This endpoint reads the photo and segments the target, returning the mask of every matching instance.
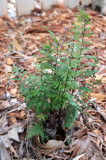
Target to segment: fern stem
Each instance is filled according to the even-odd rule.
[[[62,94],[62,101],[59,111],[59,123],[61,124],[62,123],[61,120],[62,114],[63,102],[63,98],[66,91],[68,79],[69,77],[70,69],[68,69],[67,73],[67,77],[66,78],[64,90]],[[74,42],[73,40],[73,45],[72,49],[71,54],[69,65],[69,67],[71,63],[71,59],[74,48]]]

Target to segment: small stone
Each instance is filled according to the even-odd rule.
[[[2,98],[3,100],[7,100],[8,98],[6,94],[7,93],[3,93]]]

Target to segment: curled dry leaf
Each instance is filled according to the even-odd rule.
[[[56,149],[65,147],[64,142],[62,141],[53,140],[49,140],[45,145],[42,145],[40,142],[39,136],[36,136],[35,139],[35,141],[38,147],[44,149],[52,149],[56,148]]]
[[[64,147],[64,142],[62,141],[53,140],[49,140],[46,144],[45,146],[48,148],[60,148]]]
[[[18,155],[16,151],[12,145],[10,145],[10,149],[11,153],[13,153],[16,158],[18,158]]]

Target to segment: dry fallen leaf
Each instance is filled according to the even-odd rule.
[[[99,100],[102,100],[106,98],[106,95],[99,93],[91,93],[91,95],[90,93],[91,97],[96,98]]]
[[[12,145],[10,143],[10,148],[11,154],[12,152],[17,159],[19,157]]]
[[[85,128],[83,129],[79,130],[81,129],[78,130],[73,133],[74,136],[80,139],[81,138],[86,134],[87,134],[88,130],[89,129]]]
[[[19,52],[23,50],[22,46],[20,45],[16,39],[14,39],[13,42],[14,42],[15,50]]]
[[[25,110],[22,110],[19,114],[19,119],[24,119],[26,115]]]
[[[7,100],[1,103],[3,104],[0,104],[0,109],[3,109],[11,107],[11,103]]]
[[[7,150],[4,144],[2,143],[4,142],[0,142],[0,160],[11,160],[11,159]]]
[[[60,148],[66,147],[65,146],[63,141],[52,140],[50,140],[44,145],[43,145],[40,143],[39,136],[36,136],[35,139],[35,141],[38,147],[44,149],[52,149],[57,148],[55,149]]]
[[[101,83],[106,83],[106,77],[103,77],[101,81],[103,82]]]
[[[60,148],[64,147],[64,142],[62,141],[53,140],[49,140],[45,145],[46,148]]]
[[[18,88],[18,87],[13,88],[15,89],[11,89],[10,93],[12,94],[10,95],[16,95]]]
[[[13,63],[13,59],[11,58],[7,58],[6,62],[8,66],[9,65],[12,65]]]
[[[89,150],[86,150],[85,158],[87,159],[94,160],[105,160],[104,156],[103,158],[103,153],[102,152],[97,146],[95,143],[92,143],[88,149]]]
[[[10,139],[14,140],[18,142],[20,141],[19,138],[19,137],[18,133],[22,133],[24,131],[24,127],[26,124],[26,120],[20,123],[17,123],[9,127],[6,127],[5,131],[4,129],[5,133],[1,135],[0,136],[0,142],[3,142],[7,149],[8,147],[9,149],[11,142],[10,144]]]
[[[12,129],[8,131],[8,138],[14,139],[14,140],[19,142],[20,141],[19,138],[18,133],[22,133],[24,130],[21,126],[20,127],[12,128]]]
[[[82,158],[85,154],[86,153],[82,154],[74,158],[73,160],[80,160],[80,158]]]
[[[11,73],[13,71],[13,67],[8,65],[5,65],[5,73]]]
[[[26,113],[25,110],[23,110],[19,112],[19,111],[17,111],[19,108],[16,109],[15,112],[14,111],[13,112],[11,112],[8,114],[8,117],[12,118],[11,117],[18,118],[18,119],[24,119],[26,115]],[[21,108],[20,109],[21,109]]]
[[[72,155],[73,158],[77,156],[86,152],[88,148],[91,144],[91,138],[88,134],[87,136],[85,136],[78,140],[75,146],[74,147]]]
[[[44,25],[42,24],[38,25],[32,24],[32,26],[30,26],[30,27],[26,29],[26,33],[36,32],[39,33],[44,33],[42,32],[47,33],[47,30],[41,26],[44,26],[52,32],[53,32],[57,33],[55,32],[61,33],[62,32],[64,27],[62,27],[64,26],[60,24],[56,25],[50,25],[52,26],[48,25]]]
[[[18,123],[17,122],[17,121],[15,117],[12,117],[11,120],[12,124]]]
[[[93,131],[96,135],[100,135],[101,133],[101,131],[97,129],[93,130]]]
[[[95,77],[96,75],[95,79],[97,80],[101,80],[103,76],[104,75],[96,74]]]

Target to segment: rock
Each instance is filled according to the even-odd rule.
[[[102,9],[101,13],[105,15],[106,15],[106,1],[105,4]]]
[[[3,93],[2,98],[3,100],[7,100],[8,98],[6,94],[7,93]]]
[[[92,9],[95,10],[96,10],[102,13],[102,14],[106,15],[106,0],[92,0]]]
[[[3,17],[7,15],[7,0],[0,0],[0,17]]]
[[[74,8],[78,6],[79,6],[79,0],[64,0],[64,5],[68,8]]]
[[[43,10],[47,10],[51,9],[52,6],[57,4],[57,0],[41,0],[41,7]]]
[[[92,0],[82,0],[82,7],[85,6],[87,6],[91,4],[92,2]]]
[[[32,11],[34,8],[34,0],[16,0],[16,7],[17,15],[19,16],[26,15],[30,15]]]

